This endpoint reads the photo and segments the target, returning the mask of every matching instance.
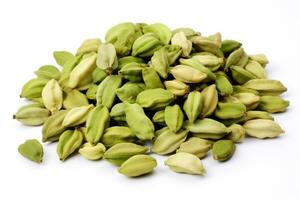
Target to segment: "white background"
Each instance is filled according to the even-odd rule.
[[[300,43],[300,10],[299,1],[258,0],[240,1],[227,0],[223,1],[201,0],[164,1],[160,0],[137,1],[121,0],[94,1],[30,0],[0,0],[0,80],[1,94],[0,125],[1,129],[0,148],[0,199],[118,199],[223,199],[300,199],[300,141],[299,116],[300,53],[299,49]],[[55,50],[68,50],[74,52],[84,39],[98,37],[102,38],[109,27],[123,21],[144,22],[162,22],[173,28],[185,26],[194,28],[205,35],[220,31],[225,38],[241,40],[247,53],[266,53],[271,63],[266,67],[270,78],[281,80],[289,90],[284,96],[292,102],[288,112],[276,115],[276,119],[287,132],[279,138],[268,140],[247,139],[244,143],[238,145],[236,153],[230,161],[223,163],[216,162],[209,156],[203,160],[208,173],[203,177],[173,173],[162,164],[166,157],[158,157],[159,166],[152,175],[135,179],[129,179],[118,173],[116,168],[105,161],[95,162],[86,161],[81,156],[76,156],[61,164],[57,157],[55,144],[44,144],[45,155],[43,164],[39,165],[22,158],[17,152],[18,145],[28,138],[41,138],[40,128],[26,127],[11,119],[13,114],[24,102],[18,98],[22,85],[29,79],[34,77],[33,71],[45,64],[55,64],[51,54]]]

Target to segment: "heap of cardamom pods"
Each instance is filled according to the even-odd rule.
[[[35,71],[36,77],[27,82],[22,89],[21,98],[28,99],[31,103],[20,108],[13,117],[26,125],[33,126],[42,125],[42,142],[57,142],[57,152],[59,159],[63,161],[78,152],[87,160],[98,160],[102,158],[119,167],[118,171],[126,176],[133,177],[149,173],[157,166],[157,162],[150,154],[169,155],[164,164],[175,172],[204,175],[205,170],[201,160],[212,149],[213,158],[218,161],[225,161],[231,158],[236,148],[236,143],[241,143],[246,135],[260,139],[276,137],[284,131],[274,120],[271,114],[285,111],[289,105],[289,101],[282,99],[280,95],[288,89],[279,81],[268,79],[265,69],[268,60],[264,54],[247,55],[240,42],[233,40],[222,40],[220,33],[204,36],[190,28],[179,28],[172,31],[166,25],[159,23],[152,24],[138,23],[121,23],[109,29],[103,42],[99,39],[88,39],[82,43],[75,54],[65,51],[54,51],[54,58],[59,68],[52,65],[45,65]],[[20,145],[18,150],[24,157],[37,162],[42,162],[43,148],[37,139],[31,139]]]

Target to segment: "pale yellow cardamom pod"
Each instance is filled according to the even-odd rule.
[[[98,51],[97,60],[96,62],[98,67],[105,70],[111,71],[116,68],[117,68],[118,63],[116,50],[113,44],[107,43],[109,44],[101,44],[99,47]]]
[[[247,135],[261,139],[266,138],[272,138],[276,137],[282,133],[284,133],[284,131],[279,125],[279,124],[271,120],[267,119],[255,119],[253,120],[248,121],[242,126],[245,128],[246,132]]]
[[[216,85],[214,84],[212,85],[211,85],[202,90],[201,95],[202,93],[203,101],[203,106],[201,116],[204,117],[211,115],[215,110],[217,106],[218,102],[218,93],[216,89]]]
[[[176,152],[184,152],[193,154],[198,157],[201,158],[205,157],[210,149],[211,149],[213,142],[208,140],[195,137],[192,137],[188,139],[189,140],[181,144],[179,148]]]
[[[99,45],[100,47],[101,41],[101,40],[97,38],[92,38],[94,39],[88,39],[84,41],[83,42],[78,49],[76,55],[84,54],[92,52],[97,52],[98,50]]]
[[[88,143],[86,143],[79,149],[79,153],[85,158],[89,160],[97,160],[101,159],[106,149],[105,147],[102,143],[98,143],[95,145]]]
[[[88,115],[90,112],[94,107],[93,105],[89,105],[87,106],[83,106],[74,108],[70,110],[69,110],[64,119],[62,125],[66,127],[73,127],[79,125],[83,123],[87,120]]]
[[[171,40],[171,44],[173,45],[177,45],[181,47],[182,49],[182,56],[184,57],[188,57],[190,55],[192,48],[192,42],[186,38],[185,34],[183,34],[185,33],[181,31],[179,32],[174,34]]]
[[[172,170],[178,173],[185,173],[195,175],[203,175],[205,174],[205,170],[201,161],[198,157],[192,154],[184,152],[179,152],[171,156],[165,161],[165,165],[167,165]]]
[[[178,80],[174,79],[175,80],[169,80],[164,82],[164,84],[167,90],[173,93],[174,95],[179,96],[183,96],[188,93],[190,92],[190,88],[189,85],[186,84]]]
[[[178,65],[176,66],[171,68],[170,72],[175,78],[176,79],[183,82],[188,83],[198,83],[204,80],[207,76],[205,73],[201,72],[201,71],[189,66],[185,65]]]
[[[63,98],[63,93],[61,88],[58,82],[54,79],[52,79],[47,83],[43,89],[42,94],[42,96],[43,102],[46,108],[52,113],[54,113],[60,110],[62,106]]]

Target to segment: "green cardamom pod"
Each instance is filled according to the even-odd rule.
[[[165,117],[165,121],[170,130],[176,133],[177,132],[182,128],[184,117],[184,115],[182,111],[179,106],[179,105],[176,104],[172,106],[167,106],[165,109],[164,115]]]
[[[59,157],[60,160],[63,161],[67,158],[80,147],[83,141],[83,134],[80,130],[76,129],[75,131],[71,130],[67,130],[63,132],[59,138],[58,144],[57,147],[57,153]]]
[[[195,36],[200,34],[196,32],[192,29],[190,28],[182,27],[184,28],[178,28],[172,31],[173,36],[174,35],[179,32],[183,32],[186,37],[189,38],[192,36]]]
[[[220,49],[220,45],[219,43],[208,38],[207,38],[200,36],[195,36],[191,38],[191,40],[194,45],[196,49],[197,50],[201,52],[208,52],[213,54],[219,57],[223,57],[224,56],[222,51]]]
[[[49,110],[45,109],[41,104],[37,103],[34,103],[20,107],[13,117],[15,119],[26,125],[33,126],[42,125],[47,119],[50,115],[50,114]]]
[[[130,63],[126,65],[119,71],[120,76],[121,74],[122,76],[122,77],[130,81],[131,82],[141,82],[142,80],[142,72],[145,67],[148,66],[142,63]]]
[[[259,110],[266,111],[270,113],[274,113],[283,112],[286,110],[289,105],[289,101],[283,99],[279,96],[261,96],[260,99],[258,107]]]
[[[164,43],[162,44],[169,44],[170,40],[171,40],[172,34],[171,30],[165,25],[160,23],[157,23],[149,25],[143,27],[143,32],[147,34],[148,33],[152,33],[159,38],[160,41]]]
[[[154,142],[152,147],[151,150],[153,152],[161,155],[165,155],[173,152],[184,142],[187,136],[188,132],[187,130],[182,130],[177,133],[176,133],[169,129],[166,129],[165,131],[158,135]]]
[[[99,47],[101,43],[101,40],[97,38],[91,38],[93,39],[88,39],[84,41],[83,42],[77,50],[76,55],[86,54],[89,53],[93,52],[97,52]]]
[[[55,79],[51,79],[45,86],[43,89],[42,94],[42,96],[43,102],[46,108],[52,113],[54,113],[60,110],[62,106],[63,100],[63,93],[61,88],[59,84]]]
[[[232,52],[240,48],[243,45],[239,42],[234,40],[223,40],[222,43],[221,49],[224,54],[225,55],[227,56],[228,55]]]
[[[205,170],[201,161],[198,157],[192,154],[184,152],[179,152],[171,156],[164,162],[169,168],[175,172],[180,173],[185,173],[195,175],[203,175],[205,174]]]
[[[129,54],[133,45],[134,41],[140,36],[142,35],[142,33],[136,25],[132,23],[121,23],[115,26],[114,26],[108,30],[105,36],[106,42],[111,43],[115,46],[118,55],[123,56],[125,56]]]
[[[164,88],[164,85],[162,83],[158,74],[155,70],[154,68],[150,67],[145,67],[142,71],[142,77],[144,82],[147,89],[162,88]]]
[[[156,89],[149,89],[145,90],[138,94],[137,98],[136,99],[136,103],[137,103],[144,108],[152,109],[152,110],[164,108],[174,100],[174,96],[170,91],[159,88],[154,88]]]
[[[96,95],[97,105],[104,105],[108,108],[110,109],[112,106],[115,100],[116,96],[116,90],[121,86],[122,82],[122,77],[119,75],[112,75],[107,77],[99,84]]]
[[[105,129],[109,126],[110,120],[109,112],[106,106],[100,105],[93,108],[93,109],[88,116],[86,121],[86,125],[87,129],[86,132],[85,137],[87,141],[93,144],[95,144],[99,142],[103,134]]]
[[[202,111],[203,107],[204,100],[201,93],[197,91],[193,91],[189,93],[187,98],[184,103],[183,108],[184,111],[186,115],[187,116],[189,121],[193,123],[200,115]]]
[[[189,57],[190,54],[192,49],[192,42],[189,40],[187,38],[184,33],[185,32],[179,32],[175,33],[171,39],[171,44],[173,45],[177,45],[181,47],[182,51],[182,56],[185,57]]]
[[[123,103],[117,103],[119,104],[115,104],[112,108],[110,112],[110,116],[113,120],[118,121],[126,121],[125,108],[125,104]]]
[[[216,85],[214,84],[212,85],[211,85],[202,90],[201,95],[202,93],[203,101],[203,107],[201,115],[201,117],[205,117],[211,115],[215,110],[217,106],[218,100],[218,93],[216,89]]]
[[[43,78],[35,78],[30,80],[26,83],[25,83],[22,89],[20,96],[22,98],[32,99],[36,98],[40,98],[42,95],[42,91],[44,87],[48,82],[50,80]]]
[[[169,65],[173,65],[178,59],[181,55],[182,54],[182,50],[180,46],[174,45],[166,45],[162,48],[167,52],[168,62]]]
[[[45,142],[50,141],[50,142],[58,140],[58,139],[62,132],[66,130],[66,126],[65,128],[62,124],[66,114],[67,114],[68,111],[66,110],[61,110],[57,112],[56,112],[45,121],[43,126],[42,131],[43,142]]]
[[[195,58],[186,59],[180,58],[182,59],[179,59],[180,64],[184,65],[189,66],[205,74],[206,74],[206,78],[204,80],[205,82],[214,80],[216,79],[216,75],[212,72],[212,70],[206,67],[199,61]]]
[[[98,160],[102,158],[106,149],[104,145],[102,143],[98,143],[95,145],[89,143],[85,143],[79,150],[79,153],[85,158],[89,160]]]
[[[237,124],[233,124],[229,126],[228,129],[231,132],[225,137],[228,139],[234,142],[235,143],[239,143],[245,138],[246,132],[242,125]]]
[[[233,95],[233,97],[234,97],[240,102],[244,104],[247,108],[247,110],[251,110],[256,108],[258,105],[260,101],[260,99],[261,97],[252,93],[248,93],[244,92],[246,93],[238,93]]]
[[[142,58],[131,56],[127,56],[123,57],[119,59],[118,60],[118,68],[121,69],[126,65],[128,64],[135,63],[141,63],[145,64],[145,62]]]
[[[225,69],[226,69],[232,66],[236,66],[243,67],[247,64],[249,59],[243,48],[240,48],[236,50],[231,53],[230,54],[226,60]]]
[[[98,52],[97,59],[96,63],[98,68],[106,70],[110,72],[112,72],[112,70],[116,69],[118,64],[116,49],[115,49],[114,45],[113,45],[109,43],[105,44],[101,44],[99,47]]]
[[[56,63],[62,67],[64,67],[69,60],[74,59],[75,56],[69,52],[65,51],[57,51],[53,52],[53,54],[54,58],[56,62]]]
[[[221,95],[229,95],[233,93],[233,89],[232,85],[228,79],[225,73],[223,72],[217,72],[216,75],[216,87]]]
[[[156,112],[155,113],[152,118],[152,121],[157,124],[164,125],[164,126],[166,125],[165,120],[165,116],[164,114],[165,110],[161,110]]]
[[[264,68],[263,68],[261,64],[255,61],[250,60],[245,67],[246,70],[251,73],[257,78],[261,79],[265,79],[267,76],[266,77],[266,72]]]
[[[248,81],[256,78],[256,76],[251,73],[243,68],[239,66],[231,66],[230,68],[232,75],[233,80],[240,84],[244,84]]]
[[[38,140],[34,139],[29,139],[31,140],[26,140],[23,144],[19,145],[18,150],[19,153],[24,157],[32,161],[39,163],[41,163],[43,158],[43,148],[41,144],[40,144]]]
[[[62,125],[66,127],[74,127],[81,124],[85,123],[90,112],[94,107],[93,105],[89,105],[87,106],[83,106],[74,108],[70,110],[69,110],[64,119]]]
[[[96,61],[97,55],[96,53],[92,53],[92,54],[81,60],[74,68],[71,72],[69,76],[68,86],[71,88],[76,88],[87,76],[91,76],[93,72],[96,67]]]
[[[186,84],[178,80],[174,79],[175,80],[169,80],[164,82],[164,84],[166,88],[166,89],[172,93],[177,96],[183,96],[189,93],[190,92],[190,88],[189,85]]]
[[[204,158],[207,154],[210,149],[211,149],[213,142],[211,141],[195,137],[191,137],[185,142],[181,144],[179,148],[176,152],[184,152],[192,154],[198,157],[199,158]]]
[[[121,165],[122,166],[118,169],[119,173],[123,174],[126,176],[131,177],[135,177],[150,173],[157,165],[157,163],[155,159],[148,155],[136,155],[131,157]]]
[[[45,65],[41,67],[36,71],[34,73],[38,76],[36,77],[48,79],[50,80],[51,79],[59,80],[61,75],[61,73],[55,66],[51,65]]]
[[[246,112],[246,107],[244,104],[240,103],[220,103],[222,102],[218,103],[218,106],[215,112],[215,116],[220,119],[232,119],[239,118],[244,116]]]
[[[229,133],[229,131],[224,124],[221,123],[215,120],[207,118],[205,118],[201,120],[197,120],[193,123],[186,121],[184,125],[184,128],[188,130],[192,133],[193,133],[193,136],[205,139],[219,139],[223,137]]]
[[[86,92],[86,93],[85,97],[90,100],[96,100],[96,95],[98,87],[98,85],[94,84],[90,85],[90,86]]]
[[[254,119],[265,119],[274,120],[273,116],[269,113],[264,111],[247,111],[245,116],[240,120],[241,123]]]
[[[260,64],[264,67],[269,63],[268,58],[267,59],[266,55],[262,54],[258,54],[254,55],[250,55],[249,58],[254,61],[258,62]]]
[[[231,158],[235,151],[235,145],[233,141],[229,140],[219,140],[213,144],[212,153],[213,151],[213,158],[216,160],[221,161],[225,161]]]
[[[121,87],[117,89],[116,90],[116,94],[118,97],[122,102],[135,103],[135,102],[137,95],[145,89],[145,85],[142,83],[137,83],[127,82]]]
[[[259,138],[259,139],[268,138],[273,138],[278,136],[282,133],[284,133],[284,131],[279,125],[279,124],[271,120],[267,119],[253,119],[255,120],[250,120],[245,123],[244,123],[243,127],[245,128],[246,132],[246,134],[252,137]]]
[[[165,48],[161,48],[161,49],[155,52],[151,58],[150,66],[163,78],[166,79],[168,75],[168,71],[169,63],[168,53],[166,49]]]
[[[92,74],[93,83],[99,83],[103,81],[108,75],[106,71],[98,67],[96,68],[95,68]]]
[[[192,67],[185,65],[178,65],[176,66],[171,68],[170,72],[175,78],[176,79],[183,82],[188,83],[198,83],[202,81],[207,78],[207,75],[199,70],[196,69]]]
[[[125,108],[126,117],[126,121],[129,127],[137,137],[141,140],[151,140],[154,136],[154,126],[152,122],[147,116],[144,112],[143,108],[139,105],[135,103],[133,104],[126,103]]]
[[[233,85],[233,93],[252,93],[256,95],[259,95],[259,92],[253,89],[250,89],[243,86],[237,85]]]
[[[87,99],[86,95],[85,95],[79,91],[75,89],[74,89],[70,91],[65,93],[63,103],[63,107],[66,109],[70,109],[82,106],[86,106],[89,105],[88,99]]]
[[[269,95],[276,96],[281,94],[288,90],[287,89],[281,82],[277,80],[265,79],[254,79],[250,80],[243,85],[244,87],[258,91],[260,95]]]
[[[148,151],[148,147],[143,146],[132,143],[120,143],[116,144],[107,150],[104,154],[104,158],[108,161],[118,166],[122,165],[126,160],[135,155],[142,154],[146,153]]]
[[[216,43],[216,44],[220,49],[222,45],[222,38],[221,33],[217,32],[217,33],[210,35],[207,37],[209,39]]]
[[[120,143],[133,142],[135,139],[136,138],[131,129],[127,127],[123,126],[113,126],[106,129],[101,140],[104,145],[108,147],[114,146],[116,144]]]
[[[132,47],[132,55],[134,56],[145,57],[149,57],[153,55],[153,53],[161,48],[162,48],[162,42],[152,33],[146,33],[135,40]]]
[[[191,59],[201,63],[203,65],[208,68],[212,71],[217,71],[221,66],[224,63],[224,59],[216,56],[216,55],[205,52],[199,52],[201,53],[197,53],[193,54],[193,55]]]

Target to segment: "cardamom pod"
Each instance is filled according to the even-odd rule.
[[[188,83],[198,83],[204,80],[207,76],[206,74],[192,67],[185,65],[178,65],[174,67],[173,66],[170,72],[175,78],[176,79],[183,82]]]
[[[173,45],[177,45],[181,47],[182,51],[182,56],[185,57],[189,57],[190,54],[192,49],[192,42],[189,40],[187,38],[184,33],[185,32],[179,32],[175,33],[171,39],[171,44]]]
[[[174,94],[174,95],[179,96],[183,96],[189,93],[190,92],[190,88],[189,85],[185,84],[185,83],[175,79],[173,80],[169,80],[164,82],[164,84],[167,90]]]
[[[102,158],[106,149],[104,145],[102,143],[98,143],[95,145],[89,143],[85,143],[79,150],[79,153],[85,158],[89,160],[98,160]]]
[[[216,55],[205,52],[202,52],[194,54],[193,55],[191,59],[192,60],[197,60],[195,61],[199,62],[207,68],[211,70],[212,71],[216,71],[223,65],[224,61],[224,59],[216,56]]]
[[[243,67],[247,64],[249,59],[243,48],[240,48],[236,50],[232,52],[231,52],[226,60],[225,69],[226,69],[232,66],[236,66]]]
[[[268,59],[265,54],[258,54],[254,55],[250,55],[249,58],[254,61],[258,62],[260,64],[264,67],[269,63]]]
[[[215,112],[215,116],[220,119],[232,119],[239,118],[245,115],[246,111],[246,107],[244,104],[240,103],[220,103],[222,102],[218,103],[218,106]]]
[[[165,155],[174,152],[185,140],[187,136],[188,132],[187,130],[182,130],[177,133],[169,129],[164,129],[166,130],[159,134],[155,140],[151,149],[152,152],[162,155]]]
[[[104,154],[104,158],[108,161],[115,165],[119,166],[126,161],[126,160],[135,155],[142,154],[146,153],[148,150],[148,148],[144,146],[139,145],[132,143],[120,143],[116,144],[107,150]]]
[[[89,105],[88,99],[87,99],[86,95],[85,95],[79,91],[75,89],[72,90],[67,92],[65,92],[63,103],[63,107],[66,109],[70,109],[82,106],[86,106]]]
[[[42,141],[45,142],[50,141],[50,142],[58,140],[58,139],[62,132],[66,130],[66,126],[65,128],[62,124],[66,114],[67,114],[68,110],[61,110],[57,112],[56,112],[45,121],[42,130]]]
[[[34,103],[20,107],[14,116],[13,114],[13,118],[16,119],[22,123],[26,125],[33,126],[42,125],[47,119],[50,115],[50,114],[49,110],[45,109],[41,104],[37,103]]]
[[[121,143],[132,142],[135,140],[135,136],[130,128],[123,126],[113,126],[106,129],[105,130],[102,138],[101,141],[104,145],[110,147],[115,145],[116,144]]]
[[[196,49],[198,51],[202,52],[202,51],[211,53],[219,57],[223,57],[224,56],[222,51],[220,49],[220,44],[217,44],[219,43],[208,38],[201,36],[195,36],[191,38],[190,38]]]
[[[149,57],[153,55],[153,53],[161,48],[162,48],[162,42],[157,38],[155,34],[151,33],[147,33],[137,38],[134,42],[132,48],[132,55],[134,56],[145,57]]]
[[[51,79],[45,86],[43,89],[42,94],[42,96],[43,102],[46,108],[52,113],[54,113],[60,110],[62,106],[63,100],[63,93],[61,88],[59,84],[55,79]]]
[[[258,107],[259,110],[266,111],[270,113],[274,113],[283,112],[286,110],[289,105],[289,101],[283,99],[279,96],[261,96],[260,99]]]
[[[133,63],[126,64],[124,67],[123,66],[119,72],[119,73],[123,78],[129,80],[131,82],[141,82],[142,80],[142,72],[144,68],[146,68],[147,65],[143,63],[137,63],[133,62]]]
[[[261,97],[252,93],[247,93],[241,92],[243,93],[238,93],[233,95],[233,97],[234,97],[240,102],[244,104],[247,108],[247,110],[250,110],[255,109],[258,105],[260,101],[260,99]]]
[[[97,105],[104,105],[108,108],[110,109],[112,106],[115,100],[116,96],[116,90],[121,86],[122,82],[122,77],[119,75],[110,75],[112,76],[107,76],[99,85],[96,94]]]
[[[227,56],[232,52],[240,48],[243,45],[239,42],[234,40],[223,40],[222,43],[221,49],[224,54],[225,55]]]
[[[61,73],[55,66],[51,65],[45,65],[41,67],[36,71],[34,73],[38,76],[36,77],[48,79],[50,80],[51,79],[59,80],[61,75]]]
[[[94,107],[93,105],[89,105],[87,106],[83,106],[74,108],[70,110],[69,110],[64,119],[62,123],[63,126],[68,127],[74,127],[81,124],[85,123],[90,112]]]
[[[228,79],[228,78],[224,72],[217,72],[216,75],[216,87],[221,95],[229,95],[233,93],[233,87],[231,83]]]
[[[187,141],[182,143],[179,148],[176,152],[184,152],[192,154],[198,157],[199,158],[204,158],[207,154],[210,149],[211,149],[213,142],[203,139],[195,137],[192,137],[187,140]]]
[[[121,69],[122,69],[125,65],[135,63],[140,63],[141,65],[141,63],[145,64],[145,62],[142,58],[131,56],[127,56],[123,57],[119,59],[118,60],[118,68]]]
[[[187,117],[188,117],[189,122],[193,123],[200,115],[202,111],[203,105],[203,101],[204,101],[201,93],[197,91],[193,91],[189,93],[187,98],[184,103],[183,108]]]
[[[26,140],[23,144],[19,145],[18,150],[19,153],[24,157],[32,161],[39,163],[41,163],[43,158],[43,148],[41,144],[40,144],[38,140],[34,139],[29,139],[31,140]]]
[[[245,128],[246,132],[247,135],[261,139],[266,138],[273,138],[278,136],[282,133],[284,133],[284,131],[279,125],[279,124],[271,120],[267,119],[253,119],[255,120],[250,120],[246,122],[243,126]]]
[[[155,68],[149,67],[147,67],[142,70],[142,74],[143,80],[147,89],[162,88],[164,88],[164,85],[162,83],[158,74],[154,69]]]
[[[265,79],[254,79],[250,80],[243,85],[244,87],[258,91],[260,95],[269,95],[276,96],[281,94],[288,90],[287,89],[281,82],[277,80]]]
[[[106,106],[99,105],[101,106],[97,106],[94,108],[93,109],[88,116],[86,123],[87,130],[86,131],[85,137],[87,141],[93,144],[94,144],[98,143],[101,138],[103,134],[105,129],[109,126],[110,120],[109,112]]]
[[[168,53],[166,49],[164,48],[162,48],[154,52],[153,56],[151,58],[150,65],[162,78],[166,79],[168,75],[168,71],[169,63]]]
[[[170,91],[159,88],[154,88],[156,89],[147,89],[141,92],[137,95],[136,102],[137,103],[144,108],[154,110],[163,108],[170,104],[174,99],[174,96]]]
[[[110,112],[110,116],[113,120],[118,121],[126,121],[125,108],[125,104],[123,103],[117,103],[119,104],[115,104],[112,108]]]
[[[180,46],[174,45],[166,45],[162,48],[167,52],[168,62],[169,65],[173,65],[175,63],[182,53],[182,50]]]
[[[76,55],[85,54],[93,52],[97,52],[99,47],[101,44],[101,40],[97,38],[91,38],[93,39],[88,39],[84,41],[83,42],[77,50]]]
[[[231,132],[225,137],[230,140],[231,140],[235,143],[240,143],[245,137],[246,132],[244,128],[242,128],[244,127],[238,124],[233,124],[229,126],[228,129]]]
[[[264,111],[247,111],[245,116],[240,120],[241,123],[244,122],[254,119],[267,119],[274,120],[273,116],[269,113]]]
[[[251,73],[257,78],[261,79],[265,79],[267,76],[266,77],[266,72],[264,68],[259,63],[255,61],[249,60],[249,61],[245,67],[246,70]]]
[[[231,158],[235,151],[235,144],[230,140],[218,140],[218,141],[214,143],[212,148],[213,156],[214,159],[220,161],[225,161]]]
[[[157,111],[154,115],[153,114],[152,121],[157,124],[164,125],[164,126],[166,125],[165,120],[165,114],[164,116],[165,110],[159,110],[161,111]]]
[[[205,170],[201,161],[198,157],[192,154],[184,152],[179,152],[171,156],[164,162],[169,168],[175,172],[180,173],[185,173],[195,175],[203,175],[205,174]]]
[[[176,104],[172,106],[167,106],[165,109],[164,115],[165,117],[165,122],[171,131],[175,132],[175,133],[179,131],[182,127],[184,118],[184,115],[182,111],[179,106],[179,105]]]
[[[233,80],[240,84],[244,84],[250,80],[254,79],[257,77],[251,73],[243,68],[239,66],[231,66],[230,68]]]
[[[216,89],[216,85],[214,84],[213,84],[203,89],[201,93],[203,98],[203,107],[201,115],[201,117],[206,117],[212,114],[215,110],[217,106],[218,102],[218,93]]]
[[[64,67],[69,60],[74,59],[75,56],[71,53],[66,51],[55,51],[54,53],[53,51],[53,56],[57,64],[61,66],[62,67]]]
[[[171,30],[165,25],[160,23],[154,23],[156,24],[147,25],[143,27],[143,31],[146,35],[148,33],[152,33],[157,37],[158,37],[161,42],[166,45],[167,43],[168,45],[171,39],[172,35],[172,34]]]
[[[118,63],[116,50],[113,44],[108,43],[106,44],[102,44],[99,46],[96,63],[98,68],[106,70],[110,72],[112,72],[112,70],[116,69]]]
[[[137,95],[145,89],[145,85],[142,83],[137,83],[127,82],[121,87],[117,89],[116,90],[116,94],[118,97],[122,102],[135,103]]]
[[[42,92],[44,87],[49,81],[48,79],[42,78],[35,78],[30,80],[26,83],[24,85],[22,88],[22,90],[20,96],[22,98],[32,99],[36,98],[40,98],[42,96]]]
[[[118,171],[126,176],[131,177],[135,177],[150,173],[157,165],[157,163],[155,159],[148,155],[136,155],[131,157],[122,164]]]
[[[108,75],[106,71],[98,67],[96,68],[95,68],[92,74],[93,83],[99,83],[103,81]]]
[[[143,108],[139,105],[135,103],[133,104],[126,103],[125,108],[126,117],[126,121],[129,127],[137,137],[141,140],[151,140],[154,136],[154,126],[152,122],[146,115],[144,112]]]
[[[89,85],[91,86],[87,89],[85,97],[90,100],[96,100],[96,95],[98,87],[99,86],[95,84],[91,84],[93,85]]]
[[[75,131],[71,130],[67,130],[63,132],[59,138],[58,144],[57,147],[57,153],[59,157],[60,160],[63,161],[67,158],[80,147],[83,141],[83,134],[77,128]]]
[[[184,125],[184,128],[188,130],[192,133],[193,136],[205,139],[218,139],[222,138],[230,132],[226,127],[225,125],[215,120],[207,118],[205,118],[201,120],[197,120],[193,123],[186,121]]]

